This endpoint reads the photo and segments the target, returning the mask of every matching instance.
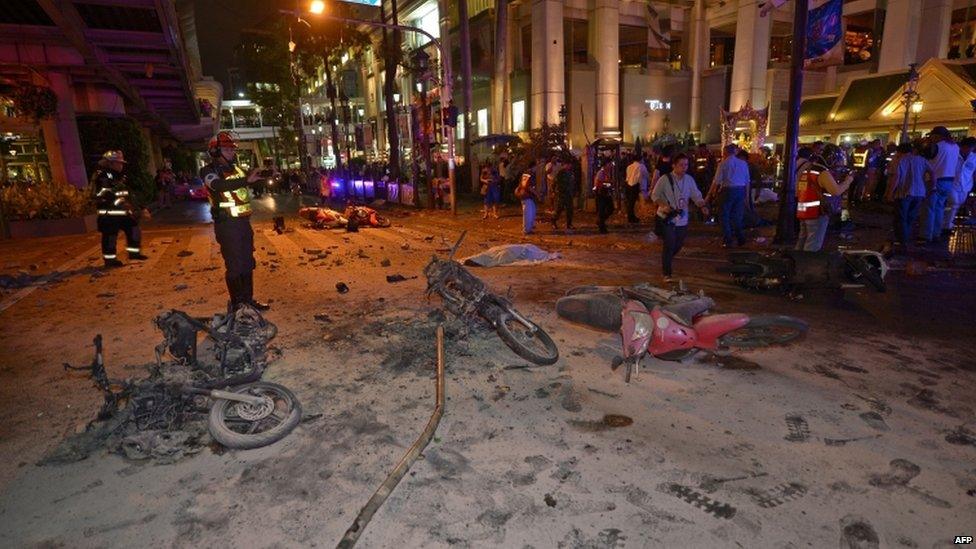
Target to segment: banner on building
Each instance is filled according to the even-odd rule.
[[[811,0],[807,24],[807,40],[804,67],[808,69],[843,64],[844,56],[843,0]]]

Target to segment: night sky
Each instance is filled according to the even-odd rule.
[[[235,65],[233,50],[238,42],[241,30],[254,26],[273,14],[280,7],[288,6],[294,8],[294,3],[287,0],[272,1],[266,0],[195,0],[196,23],[203,73],[216,79],[224,86],[225,97],[230,97],[227,68]]]

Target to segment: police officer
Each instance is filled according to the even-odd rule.
[[[214,161],[201,169],[201,176],[208,190],[215,233],[226,267],[225,278],[232,306],[249,305],[259,310],[269,310],[269,305],[255,301],[253,297],[253,271],[256,265],[253,255],[253,231],[250,224],[251,206],[251,191],[249,187],[260,180],[257,169],[248,174],[236,165],[236,143],[230,132],[221,131],[209,142],[209,152]]]
[[[104,153],[91,180],[92,193],[97,207],[97,226],[102,235],[102,250],[105,267],[119,267],[124,264],[118,260],[116,250],[118,231],[123,231],[126,238],[126,248],[129,260],[144,260],[149,258],[140,252],[141,232],[138,225],[143,209],[134,207],[123,171],[126,163],[122,151],[110,150]]]

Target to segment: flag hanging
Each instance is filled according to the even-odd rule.
[[[812,0],[807,22],[806,51],[804,66],[805,69],[844,64],[843,0]]]

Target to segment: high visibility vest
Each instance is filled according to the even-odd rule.
[[[241,186],[233,190],[217,192],[211,188],[210,197],[210,203],[216,220],[218,212],[222,212],[228,216],[233,218],[242,217],[249,217],[252,211],[251,204],[251,189],[244,185],[244,181],[241,181]],[[232,171],[222,173],[224,181],[239,179],[246,179],[246,173],[239,167],[235,165]]]
[[[797,180],[797,218],[801,220],[807,220],[819,218],[821,214],[821,207],[822,191],[818,179],[821,171],[815,169],[811,169],[800,175]]]

